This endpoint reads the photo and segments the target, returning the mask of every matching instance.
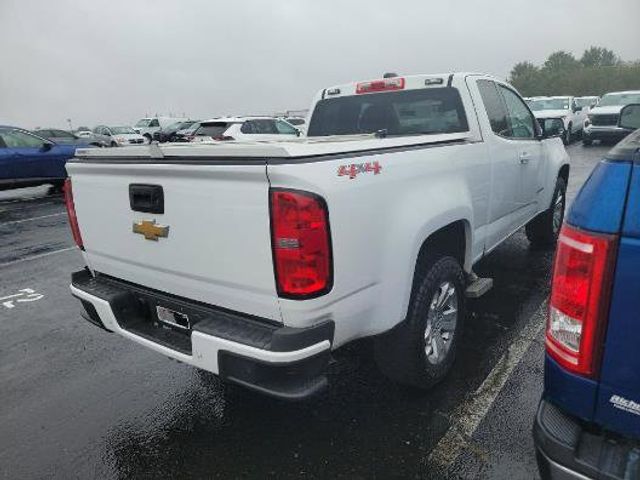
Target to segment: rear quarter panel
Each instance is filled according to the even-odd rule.
[[[596,421],[607,428],[640,439],[640,253],[640,166],[636,163],[633,167],[621,239],[619,247],[603,361],[601,369],[601,380],[596,409]]]
[[[269,164],[268,173],[271,186],[307,190],[320,195],[327,201],[331,228],[334,268],[334,284],[331,293],[319,298],[303,301],[280,299],[283,323],[295,326],[310,325],[331,317],[336,323],[336,346],[358,337],[380,333],[391,328],[406,316],[416,260],[422,243],[434,231],[455,221],[464,220],[467,232],[467,258],[481,254],[483,245],[471,228],[481,228],[486,220],[490,186],[490,163],[484,142],[471,142],[409,149],[388,153],[372,154],[306,163]],[[360,173],[353,178],[338,175],[340,167],[377,162],[381,172]]]

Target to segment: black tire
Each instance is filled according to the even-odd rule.
[[[582,142],[585,147],[588,147],[592,145],[593,141],[591,138],[587,138],[583,136]]]
[[[110,147],[116,147],[119,145],[115,142],[111,142]]]
[[[566,204],[566,182],[562,177],[558,177],[555,188],[550,207],[545,211],[541,213],[532,220],[526,226],[526,235],[532,245],[545,247],[555,245],[563,222]],[[555,210],[557,205],[560,210]]]
[[[152,137],[150,135],[146,134],[142,136],[147,139],[148,144],[151,144],[152,140]]]
[[[451,256],[442,256],[431,260],[421,261],[417,269],[407,319],[390,332],[375,339],[374,348],[376,363],[383,374],[397,383],[421,389],[428,389],[442,380],[449,371],[454,361],[465,315],[465,300],[464,293],[465,277],[459,262]],[[443,290],[443,285],[454,287],[457,307],[457,318],[448,340],[443,340],[446,333],[444,318],[452,319],[441,312],[439,321],[433,309],[437,294],[448,291],[446,286]],[[427,329],[430,324],[434,339],[438,334],[443,345],[449,347],[443,349],[443,357],[439,361],[429,360],[438,354],[429,346],[433,344],[427,341]],[[454,296],[450,294],[449,299],[453,300]],[[426,353],[431,348],[431,354]]]
[[[563,141],[564,145],[568,145],[571,143],[572,137],[572,124],[569,124],[567,128],[563,137]]]

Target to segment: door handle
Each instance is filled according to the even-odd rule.
[[[520,163],[524,165],[525,164],[527,164],[530,160],[531,157],[529,153],[527,152],[521,152],[519,157],[520,159]]]

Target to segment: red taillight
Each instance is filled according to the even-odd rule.
[[[298,298],[307,298],[322,295],[330,290],[332,279],[332,264],[328,212],[326,204],[322,198],[312,193],[292,190],[272,189],[270,193],[272,242],[276,282],[279,295],[283,297]]]
[[[69,220],[69,222],[73,237],[75,242],[80,249],[84,249],[83,242],[80,232],[74,203],[71,180],[70,178],[67,178],[64,185],[64,198]]]
[[[554,267],[546,337],[547,352],[564,368],[574,373],[589,377],[596,376],[599,363],[608,311],[610,291],[616,253],[616,236],[586,232],[564,225],[559,237]]]
[[[401,77],[395,77],[379,80],[361,82],[356,85],[356,94],[371,93],[385,91],[399,90],[404,89],[405,83],[405,79]]]

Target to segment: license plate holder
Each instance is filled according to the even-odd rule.
[[[188,315],[184,313],[173,310],[164,306],[156,305],[156,314],[159,322],[184,331],[189,331],[191,328],[191,323]]]

